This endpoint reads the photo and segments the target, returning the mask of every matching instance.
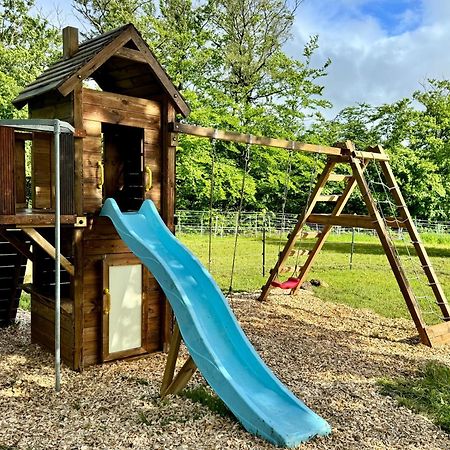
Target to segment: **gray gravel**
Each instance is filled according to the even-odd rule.
[[[237,315],[245,331],[266,362],[289,388],[312,408],[330,422],[334,432],[330,437],[318,439],[303,445],[304,449],[450,449],[450,438],[426,418],[397,405],[392,399],[379,394],[375,381],[381,377],[410,376],[427,360],[438,360],[450,365],[450,349],[429,349],[416,343],[414,326],[408,321],[382,318],[371,312],[320,301],[309,293],[302,292],[300,296],[273,295],[267,303],[260,305],[252,294],[235,297],[233,303]],[[56,395],[53,390],[53,359],[38,347],[30,344],[29,315],[20,311],[18,325],[0,331],[0,449],[274,449],[271,445],[245,432],[237,422],[211,413],[207,408],[182,397],[171,397],[162,401],[157,397],[166,355],[158,354],[137,361],[112,363],[87,369],[81,374],[63,368],[63,385],[61,395]],[[205,384],[198,373],[188,386]]]

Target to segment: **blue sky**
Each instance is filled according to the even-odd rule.
[[[319,34],[319,49],[312,61],[319,66],[329,57],[333,62],[328,70],[328,76],[324,78],[325,96],[333,102],[334,108],[326,114],[330,118],[342,108],[360,102],[375,104],[388,103],[412,94],[429,78],[450,78],[450,0],[304,0],[297,12],[293,36],[286,49],[291,55],[301,55],[304,44],[310,35]],[[71,12],[70,0],[36,0],[36,4],[59,26],[71,25],[83,27]]]

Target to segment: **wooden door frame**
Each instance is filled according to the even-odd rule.
[[[146,286],[145,267],[137,257],[131,254],[111,254],[105,256],[102,262],[103,266],[102,306],[101,311],[102,317],[101,321],[102,325],[101,330],[101,358],[102,362],[110,361],[148,353],[148,305],[146,291]],[[109,315],[107,312],[107,296],[105,292],[105,288],[109,288],[109,267],[114,266],[120,266],[137,265],[138,263],[141,267],[142,279],[142,298],[141,321],[141,346],[131,349],[110,353],[109,350]]]

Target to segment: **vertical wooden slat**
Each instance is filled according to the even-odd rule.
[[[84,271],[84,256],[83,239],[84,229],[75,229],[73,235],[73,245],[75,274],[72,284],[72,293],[74,304],[73,315],[74,333],[73,342],[74,346],[73,351],[73,367],[77,370],[83,370],[84,364],[84,338],[83,334],[84,322],[84,307],[83,303],[84,289],[83,281]],[[74,144],[74,206],[76,214],[81,216],[83,212],[83,161],[84,139],[76,138]],[[81,83],[74,89],[72,96],[73,102],[73,124],[76,129],[84,129],[82,95],[82,86]]]
[[[162,153],[162,177],[161,200],[161,215],[168,228],[173,232],[175,231],[174,217],[175,211],[175,190],[176,164],[175,157],[176,149],[171,142],[168,124],[175,120],[175,110],[167,97],[163,99],[161,115]],[[164,299],[163,313],[161,319],[161,338],[164,351],[167,351],[168,346],[171,339],[172,331],[172,324],[173,312],[167,299]]]
[[[353,175],[357,182],[370,216],[374,218],[375,227],[386,255],[412,318],[418,331],[422,343],[426,345],[430,346],[430,342],[426,333],[424,321],[421,314],[420,309],[407,277],[402,266],[399,258],[395,250],[395,246],[390,236],[385,223],[382,218],[378,210],[363,172],[363,167],[360,161],[353,157],[350,162],[352,169]]]
[[[26,186],[25,163],[25,140],[21,139],[15,141],[15,176],[16,182],[15,186],[16,192],[16,206],[22,208],[26,207]]]
[[[60,140],[61,168],[61,213],[64,215],[70,215],[75,213],[74,192],[74,138],[72,134],[62,133]]]
[[[5,127],[0,127],[0,209],[0,214],[5,215],[15,215],[15,200],[14,153],[14,149],[15,145],[14,140],[14,132],[13,128]]]

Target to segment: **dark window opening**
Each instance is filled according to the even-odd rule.
[[[139,209],[144,199],[143,153],[144,135],[144,129],[118,125],[106,124],[102,124],[103,144],[104,181],[103,190],[103,199],[112,198],[116,200],[119,206],[122,211],[135,211]]]

